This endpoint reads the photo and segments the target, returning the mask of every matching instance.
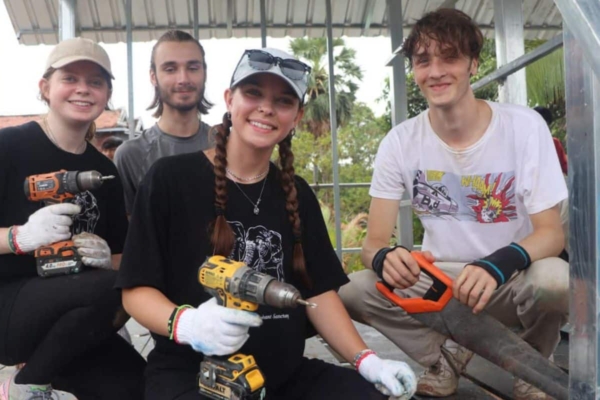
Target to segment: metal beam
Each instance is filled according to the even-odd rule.
[[[76,37],[76,30],[77,8],[76,0],[60,0],[59,5],[59,26],[58,30],[59,36],[59,41],[63,41],[63,40]],[[50,29],[51,33],[55,33],[55,31]]]
[[[594,400],[600,398],[600,323],[599,319],[600,307],[599,299],[600,287],[600,211],[598,206],[600,202],[600,154],[600,107],[600,3],[596,0],[555,0],[556,4],[561,13],[565,24],[564,35],[564,52],[566,79],[566,106],[569,173],[568,177],[570,224],[570,307],[569,314],[571,329],[569,340],[569,371],[570,379],[569,398],[581,400]]]
[[[337,122],[334,79],[335,75],[334,66],[332,23],[332,13],[331,0],[326,0],[326,19],[328,70],[329,105],[330,111],[330,124],[332,144],[333,176],[334,213],[336,238],[336,252],[341,261],[342,255],[341,217],[339,171],[337,133]]]
[[[408,113],[407,109],[406,76],[405,59],[400,53],[391,61],[392,73],[390,81],[390,85],[392,105],[392,127],[407,119]],[[401,202],[396,225],[398,232],[398,243],[408,248],[412,248],[414,244],[414,238],[412,220],[412,210],[409,203]],[[389,30],[392,50],[400,48],[403,42],[403,27],[399,24],[390,23]],[[402,6],[403,1],[397,0],[388,0],[388,9],[389,21],[403,21]],[[410,197],[407,191],[404,196],[404,200]]]
[[[362,31],[361,32],[361,36],[365,36],[365,35],[368,31],[370,28],[372,21],[374,11],[374,7],[373,0],[368,0],[365,2],[365,6],[363,10],[363,15],[365,16],[364,21],[364,27]]]
[[[135,133],[134,110],[134,99],[133,76],[133,46],[132,1],[134,0],[126,0],[126,20],[127,52],[127,68],[128,90],[128,116],[129,138],[132,139]]]
[[[566,106],[569,173],[568,177],[570,224],[570,317],[571,331],[569,337],[569,371],[570,379],[569,398],[581,400],[594,400],[600,398],[600,389],[598,383],[600,372],[600,357],[598,353],[600,346],[599,313],[600,245],[599,225],[600,175],[600,115],[597,111],[600,107],[600,82],[583,54],[588,50],[600,52],[599,48],[586,50],[571,31],[570,25],[566,25],[564,32],[565,48],[564,52],[566,76]]]
[[[134,32],[162,31],[171,29],[192,30],[194,24],[178,24],[176,27],[168,25],[137,26],[133,28]],[[276,23],[269,25],[269,28],[276,29],[326,29],[326,24],[320,23],[316,23],[308,25],[304,24],[297,24],[290,26],[285,23]],[[109,27],[79,27],[77,31],[88,33],[104,32],[109,33],[121,33],[127,28],[123,26],[111,26]],[[55,34],[56,29],[37,28],[39,29],[22,29],[16,32],[17,39],[23,35],[32,35]],[[332,23],[332,29],[363,29],[365,24],[361,23]],[[539,26],[529,26],[524,28],[525,31],[538,31],[540,30],[562,32],[562,26]],[[208,23],[199,25],[200,30],[224,30],[228,29],[227,23],[215,24]],[[233,29],[260,29],[260,23],[249,23],[238,26],[236,25]],[[390,28],[389,24],[371,23],[370,28],[380,30],[386,30]],[[482,30],[494,30],[494,25],[479,25]],[[403,29],[411,29],[415,24],[404,24]]]
[[[233,4],[233,0],[227,0],[227,37],[229,38],[233,37],[233,9],[234,5]]]
[[[522,0],[494,0],[494,11],[496,51],[497,65],[502,66],[516,59],[524,54],[524,41]],[[527,106],[527,100],[526,79],[524,69],[514,73],[507,78],[503,85],[499,85],[499,101]]]
[[[504,79],[515,72],[520,70],[528,65],[549,54],[563,46],[563,35],[557,35],[528,53],[502,66],[471,85],[471,88],[475,91],[495,81]]]
[[[266,0],[260,0],[260,18],[261,40],[261,47],[263,48],[267,47],[267,41],[266,36],[267,38],[266,19],[266,3],[265,5]]]
[[[600,3],[596,0],[555,0],[556,5],[561,13],[564,23],[569,26],[570,31],[581,47],[587,60],[594,71],[597,77],[600,77]]]
[[[192,0],[193,2],[193,30],[194,38],[199,41],[199,10],[198,1],[200,0]]]

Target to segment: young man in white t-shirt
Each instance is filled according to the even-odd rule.
[[[555,152],[550,133],[544,121],[536,112],[521,106],[488,102],[476,99],[470,85],[470,78],[477,71],[483,38],[479,29],[466,14],[454,9],[441,9],[424,16],[414,27],[403,47],[404,54],[410,61],[416,81],[429,105],[428,110],[392,129],[382,142],[377,155],[370,193],[372,197],[366,239],[363,245],[362,261],[369,269],[350,275],[351,282],[340,289],[340,295],[353,318],[376,328],[427,369],[420,379],[417,394],[444,397],[456,392],[459,376],[473,354],[415,320],[398,307],[394,307],[375,289],[375,281],[385,279],[401,296],[422,297],[431,282],[422,274],[408,250],[400,247],[389,247],[403,191],[410,192],[414,212],[421,218],[425,231],[423,246],[426,256],[454,280],[454,296],[478,313],[484,309],[506,325],[521,329],[523,338],[546,357],[550,357],[559,341],[561,328],[568,318],[568,263],[558,257],[565,246],[558,205],[568,195]],[[542,392],[520,380],[515,380],[514,399],[546,399]]]

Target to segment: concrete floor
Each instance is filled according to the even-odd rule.
[[[481,358],[476,355],[469,364],[465,376],[460,381],[457,395],[445,398],[449,400],[506,399],[511,399],[513,378],[509,373]],[[374,329],[361,324],[355,323],[356,327],[368,346],[377,352],[381,358],[399,360],[409,363],[417,375],[424,371],[422,367],[413,361],[390,341]],[[153,342],[147,330],[138,324],[135,320],[131,319],[126,325],[134,346],[145,358],[153,347]],[[346,362],[340,362],[327,347],[323,340],[317,337],[306,340],[305,356],[312,358],[319,358],[334,364],[348,366]],[[568,369],[568,340],[562,340],[554,354],[555,363],[563,369]],[[14,367],[8,367],[0,366],[0,382],[7,378],[16,371]],[[425,400],[425,397],[415,397],[414,399]],[[492,390],[494,395],[484,389]]]
[[[356,324],[358,330],[368,346],[377,352],[382,358],[386,358],[405,361],[412,367],[417,375],[423,371],[422,367],[411,360],[400,350],[381,334],[370,327],[360,324]],[[147,330],[132,319],[126,325],[134,346],[145,358],[153,347],[153,342]],[[305,353],[306,357],[319,358],[335,364],[348,366],[348,363],[341,363],[327,348],[327,346],[318,336],[307,340]],[[476,399],[493,399],[498,397],[493,397],[476,385],[466,379],[461,379],[458,394],[447,399],[475,400]],[[6,379],[15,371],[15,367],[0,367],[0,381]],[[424,399],[422,396],[418,399]]]

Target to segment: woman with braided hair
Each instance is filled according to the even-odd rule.
[[[235,69],[230,86],[224,95],[228,111],[214,131],[216,149],[161,159],[151,169],[141,184],[135,203],[118,280],[126,310],[152,332],[157,344],[149,356],[146,374],[146,399],[199,399],[197,377],[199,364],[205,355],[225,356],[239,352],[253,355],[266,380],[266,400],[318,399],[386,399],[390,394],[408,400],[415,391],[415,377],[410,368],[402,362],[381,359],[368,349],[356,331],[336,292],[347,280],[329,240],[318,202],[307,183],[294,174],[292,138],[304,111],[303,104],[310,68],[286,53],[275,49],[246,50]],[[317,304],[316,308],[277,309],[261,305],[256,313],[223,308],[198,283],[198,267],[211,255],[222,255],[243,262],[251,268],[296,286],[304,298]],[[302,357],[309,321],[328,343],[356,367],[357,371]],[[279,151],[279,166],[269,162],[275,146]]]

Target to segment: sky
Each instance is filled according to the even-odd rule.
[[[38,83],[44,71],[45,61],[53,46],[43,45],[31,46],[19,45],[4,3],[0,1],[0,49],[2,56],[0,67],[0,116],[40,114],[46,111],[46,105],[38,99]],[[250,39],[213,39],[201,41],[206,53],[207,71],[206,98],[215,104],[208,115],[201,117],[209,124],[215,124],[220,122],[225,110],[223,94],[229,83],[233,70],[244,50],[248,48],[260,47],[260,37]],[[366,103],[380,116],[383,112],[386,105],[376,102],[382,91],[385,77],[391,73],[391,68],[384,66],[392,52],[389,38],[378,37],[376,38],[345,38],[346,45],[356,51],[356,60],[363,73],[363,80],[357,95],[359,101]],[[153,89],[150,83],[148,74],[151,50],[154,42],[142,42],[133,44],[134,115],[142,118],[146,127],[150,126],[154,120],[146,109],[153,98]],[[109,54],[115,79],[113,83],[114,88],[111,104],[112,108],[128,108],[127,81],[127,52],[125,43],[117,44],[102,44]],[[267,38],[267,47],[274,47],[289,51],[289,38]]]

